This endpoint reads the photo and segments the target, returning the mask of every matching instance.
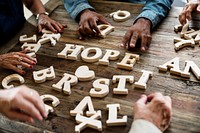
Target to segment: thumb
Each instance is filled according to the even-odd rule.
[[[135,103],[139,104],[143,104],[143,105],[147,103],[147,96],[145,95],[141,95],[141,98]]]
[[[42,27],[39,23],[38,25],[38,32],[41,33],[42,31]]]

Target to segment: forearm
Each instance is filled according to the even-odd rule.
[[[46,12],[45,11],[45,9],[41,1],[42,0],[22,0],[26,7],[35,15],[42,13]]]
[[[139,16],[135,19],[137,20],[139,18],[145,18],[151,21],[152,25],[152,29],[153,28],[165,17],[166,17],[167,14],[171,7],[171,5],[173,2],[173,0],[147,0],[147,1]]]
[[[155,125],[148,121],[142,119],[138,119],[133,122],[130,130],[129,133],[163,133],[159,130],[161,129],[158,129]]]
[[[64,0],[64,6],[66,10],[70,15],[73,19],[77,19],[77,17],[82,11],[86,9],[90,9],[94,10],[94,8],[90,5],[89,4],[87,0],[72,0],[74,1],[70,0]]]

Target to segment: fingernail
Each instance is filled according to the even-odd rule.
[[[30,65],[29,68],[33,68],[34,67]]]
[[[26,74],[25,73],[25,71],[22,71],[22,75]]]

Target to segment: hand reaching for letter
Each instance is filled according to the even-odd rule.
[[[108,24],[109,26],[109,24],[105,18],[100,14],[97,13],[93,11],[91,11],[88,9],[85,10],[80,13],[79,29],[78,30],[79,37],[80,39],[84,39],[84,37],[89,36],[99,36],[100,32],[100,31],[97,26],[97,22],[99,22],[104,24]]]
[[[33,68],[33,67],[37,62],[37,60],[36,59],[25,54],[25,51],[20,51],[22,52],[13,52],[1,55],[0,56],[0,66],[3,68],[7,69],[11,69],[21,74],[25,74],[25,71],[24,71],[16,66],[19,66],[17,65],[27,68]]]
[[[151,28],[151,22],[148,20],[144,18],[139,18],[135,24],[129,28],[129,29],[126,33],[122,40],[122,42],[121,46],[124,47],[131,48],[135,48],[136,44],[136,43],[140,38],[141,42],[141,51],[145,51],[149,48],[151,41],[151,32],[150,34]]]
[[[38,31],[41,32],[43,28],[49,29],[50,30],[55,33],[57,33],[61,32],[59,33],[63,32],[64,28],[64,27],[68,27],[66,26],[64,26],[58,22],[57,22],[53,20],[48,16],[44,14],[41,14],[38,19]]]
[[[45,112],[44,104],[39,95],[36,91],[29,88],[25,86],[20,86],[18,87],[4,90],[0,90],[0,112],[6,116],[11,119],[25,121],[32,123],[34,122],[34,119],[42,120],[43,118],[47,117],[46,110]]]
[[[186,19],[188,19],[190,21],[192,18],[191,14],[193,10],[194,12],[196,10],[199,14],[200,12],[200,2],[198,2],[195,0],[190,0],[189,3],[187,3],[183,9],[183,10],[179,16],[179,20],[182,25],[185,25],[186,23]]]
[[[170,123],[171,118],[172,114],[171,110],[172,106],[171,99],[169,96],[164,96],[160,93],[155,93],[148,96],[144,95],[141,96],[141,97],[136,103],[134,107],[134,120],[138,119],[142,119],[146,120],[150,122],[156,126],[163,132],[167,129]]]

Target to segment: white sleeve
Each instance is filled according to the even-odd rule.
[[[133,122],[130,130],[129,133],[163,133],[159,130],[161,129],[158,129],[155,125],[150,122],[143,119],[138,119]]]

